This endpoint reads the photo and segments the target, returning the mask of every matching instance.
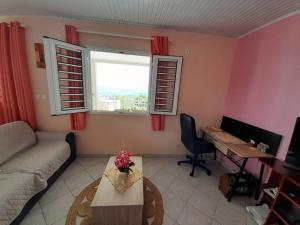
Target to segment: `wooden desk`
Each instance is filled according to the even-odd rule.
[[[238,156],[242,158],[272,158],[274,157],[270,154],[262,152],[258,150],[254,147],[251,147],[245,144],[225,144],[225,145],[228,149],[228,151],[230,151],[237,155]]]
[[[273,172],[281,176],[282,177],[286,177],[294,180],[300,183],[300,170],[298,169],[293,169],[292,167],[288,167],[286,163],[285,162],[275,158],[270,159],[264,158],[265,159],[260,159],[261,162],[268,167],[272,169],[272,173]],[[276,176],[274,183],[276,183],[276,185],[274,185],[274,187],[279,186],[278,180]],[[272,184],[272,181],[273,180],[269,179],[269,183],[271,181]]]
[[[139,180],[130,187],[126,192],[122,193],[116,191],[112,184],[104,174],[98,187],[97,191],[91,204],[92,212],[92,224],[95,225],[101,224],[102,225],[142,225],[142,214],[144,201],[143,194],[143,179]],[[133,155],[132,160],[135,164],[135,166],[138,170],[142,171],[142,157],[134,156]],[[107,169],[114,167],[114,163],[115,157],[110,157],[109,161],[106,168]]]
[[[246,144],[246,142],[232,135],[231,134],[224,131],[219,128],[211,127],[208,127],[204,128],[200,128],[205,134],[206,135],[214,142],[218,143],[219,142],[223,143],[240,144]]]
[[[200,129],[203,131],[204,135],[208,141],[212,142],[216,147],[220,151],[224,154],[229,154],[233,153],[241,158],[273,158],[272,154],[265,153],[258,150],[254,147],[248,146],[246,142],[218,128],[211,127],[207,127],[207,128]]]
[[[230,201],[235,192],[238,185],[238,181],[240,177],[245,170],[246,164],[249,158],[273,158],[273,156],[267,153],[260,152],[256,148],[248,146],[246,142],[218,128],[210,127],[201,129],[203,132],[203,136],[209,141],[215,145],[216,149],[230,160],[236,165],[240,168],[236,181],[233,185],[231,190],[228,194],[228,201]],[[255,196],[256,199],[258,199],[259,194],[262,182],[262,179],[264,171],[264,166],[262,163]],[[233,159],[232,155],[235,155],[242,159],[242,165],[238,164],[238,162]]]

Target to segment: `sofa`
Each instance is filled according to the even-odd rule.
[[[74,133],[62,132],[55,132],[33,131],[29,125],[22,121],[18,121],[7,124],[0,125],[0,225],[18,225],[33,206],[76,157],[76,152],[75,137]]]

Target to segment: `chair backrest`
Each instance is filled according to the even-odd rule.
[[[195,122],[194,118],[191,116],[184,113],[182,113],[181,115],[180,113],[180,117],[181,135],[181,140],[184,145],[189,151],[193,152],[194,148],[194,144],[197,137]]]

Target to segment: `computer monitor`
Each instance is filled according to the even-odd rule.
[[[296,122],[292,136],[288,151],[285,161],[288,165],[294,168],[300,169],[300,117],[298,117],[296,121]]]

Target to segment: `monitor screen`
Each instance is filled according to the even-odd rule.
[[[288,153],[286,158],[286,162],[294,165],[295,166],[300,167],[300,117],[298,117],[296,121],[295,127],[293,132],[289,148]]]

